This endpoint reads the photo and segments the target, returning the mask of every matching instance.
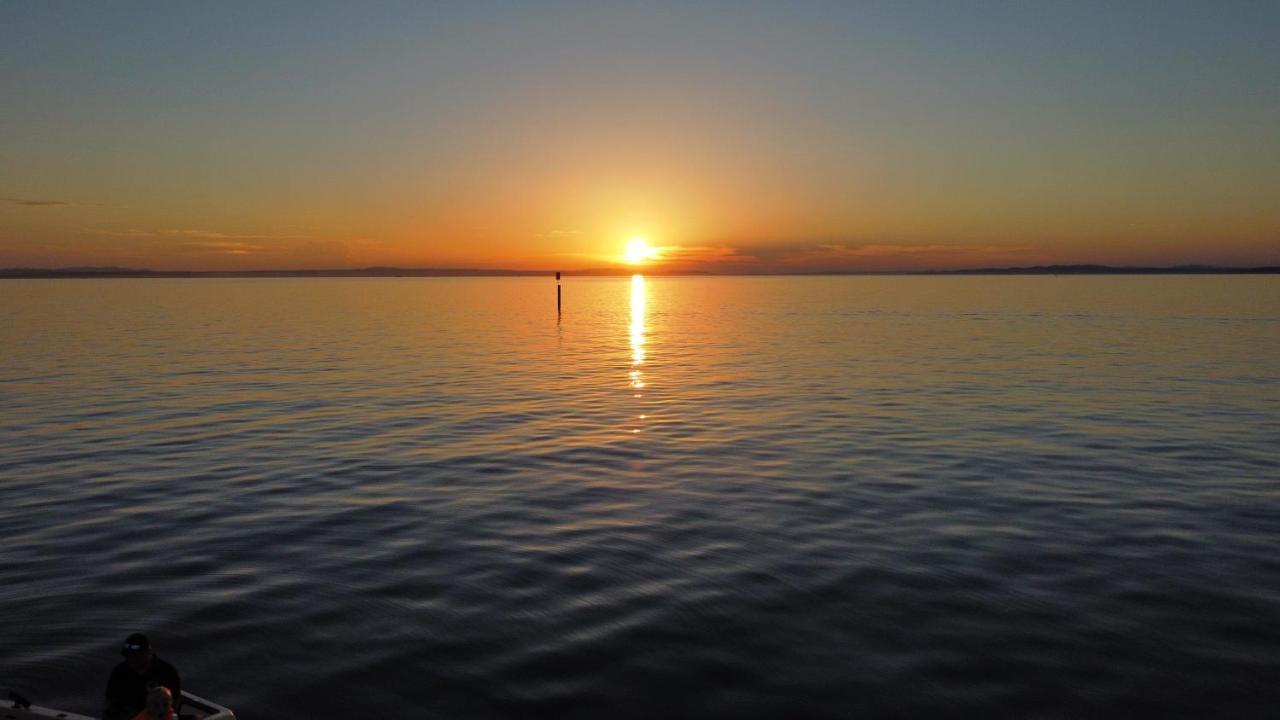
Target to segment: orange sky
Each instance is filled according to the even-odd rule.
[[[538,9],[313,8],[285,5],[269,16],[234,7],[160,7],[140,18],[100,9],[17,4],[0,9],[0,35],[10,72],[0,73],[0,267],[113,265],[157,269],[296,269],[376,266],[577,269],[617,266],[626,240],[639,234],[663,249],[658,266],[673,271],[899,270],[1062,263],[1280,265],[1280,109],[1273,7],[1234,7],[1209,15],[1177,4],[1155,26],[1146,12],[1125,8],[955,9],[907,2],[884,7],[663,5],[625,9],[551,5]]]

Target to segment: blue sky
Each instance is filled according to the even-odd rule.
[[[95,262],[174,267],[302,266],[369,263],[518,265],[599,263],[626,237],[640,232],[691,263],[733,256],[744,262],[967,264],[995,261],[1217,262],[1251,264],[1280,261],[1280,89],[1280,3],[500,3],[118,3],[91,5],[8,2],[0,14],[0,264]]]

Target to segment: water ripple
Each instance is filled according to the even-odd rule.
[[[1275,482],[1280,475],[1280,285],[1271,278],[648,278],[639,329],[629,280],[572,280],[562,321],[547,315],[543,280],[6,281],[0,301],[19,293],[32,312],[1,328],[0,409],[0,601],[3,682],[47,704],[93,712],[121,636],[146,628],[195,690],[236,706],[243,716],[637,717],[1074,716],[1269,716],[1280,699],[1274,672],[1280,661],[1280,511]]]

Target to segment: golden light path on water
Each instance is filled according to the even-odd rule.
[[[211,696],[269,718],[583,716],[610,705],[637,717],[753,716],[777,706],[807,717],[981,715],[1105,716],[1113,704],[1136,716],[1265,717],[1279,704],[1280,566],[1275,560],[1280,284],[1266,275],[654,277],[650,332],[648,276],[571,280],[558,330],[549,278],[188,280],[0,281],[0,525],[18,540],[0,546],[0,666],[49,705],[87,710],[102,702],[102,676],[80,677],[81,654],[112,646],[143,618],[164,627],[185,672],[236,665],[246,652],[269,654],[252,681],[204,672]],[[182,584],[180,603],[153,592],[157,577]],[[111,522],[128,508],[147,508],[146,524]],[[305,676],[322,692],[279,692]],[[1120,673],[1095,672],[1119,647]],[[1174,653],[1153,632],[1187,637]],[[370,649],[365,638],[402,637]]]
[[[630,330],[631,362],[629,374],[629,383],[636,399],[641,398],[645,383],[641,367],[645,359],[645,281],[643,275],[637,274],[632,276],[631,289],[631,317]],[[644,420],[646,415],[640,414],[637,419]],[[641,429],[637,428],[631,432],[639,433]]]

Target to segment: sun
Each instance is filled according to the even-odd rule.
[[[657,256],[657,250],[649,245],[647,241],[642,237],[637,236],[628,241],[623,256],[626,262],[630,264],[641,264]]]

